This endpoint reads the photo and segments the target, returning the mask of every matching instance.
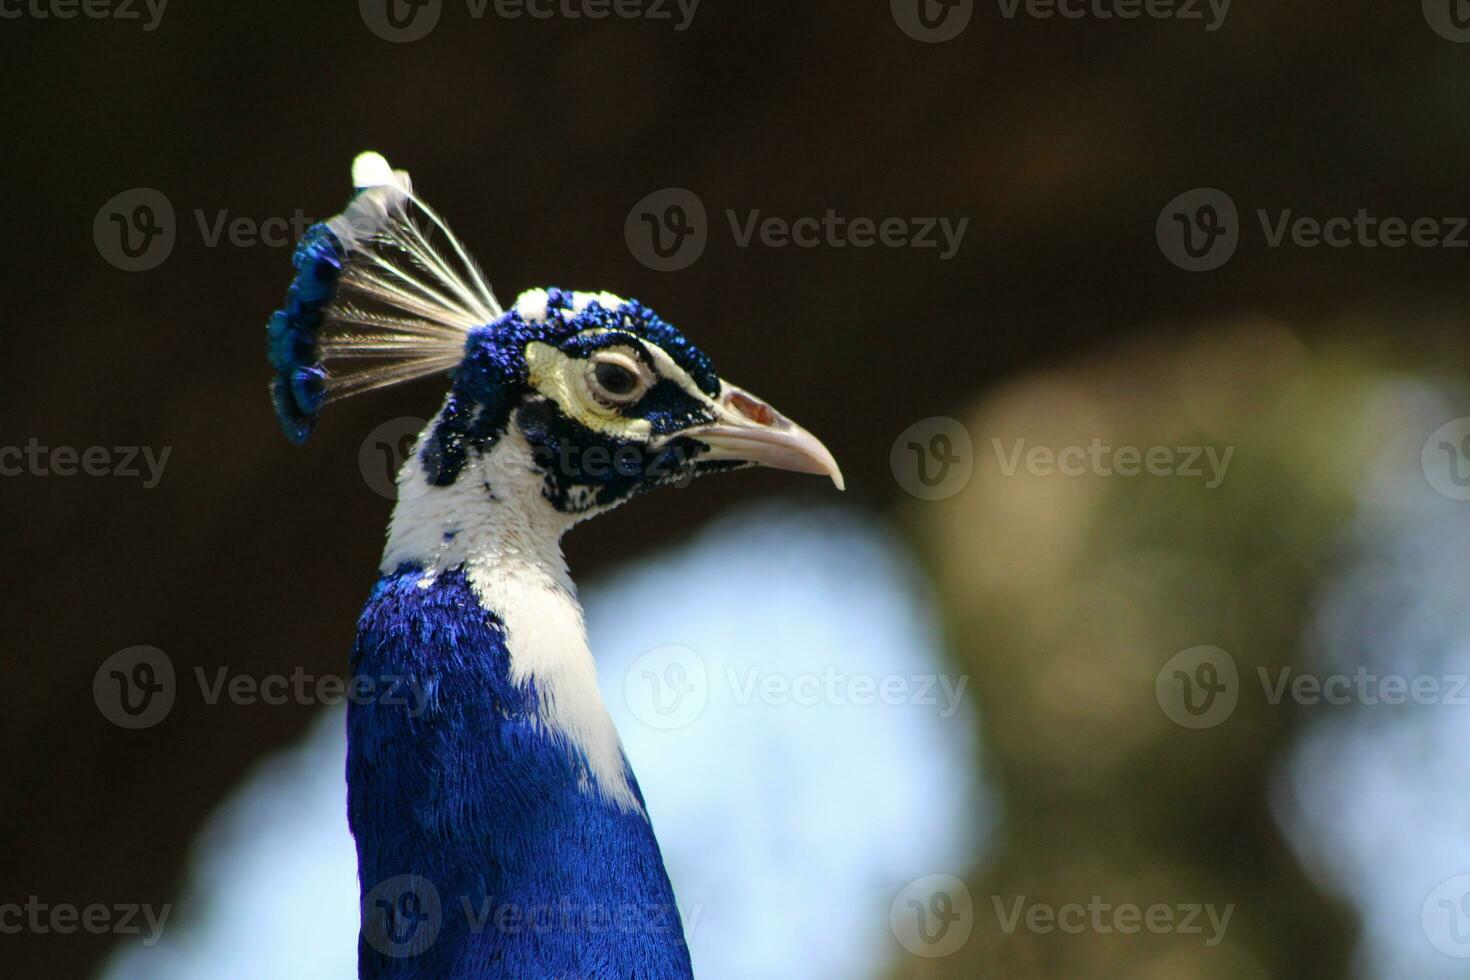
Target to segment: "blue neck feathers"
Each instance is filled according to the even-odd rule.
[[[635,780],[626,774],[636,806],[622,805],[596,790],[584,754],[547,720],[534,677],[516,679],[502,613],[485,607],[463,565],[436,572],[405,563],[381,579],[362,615],[352,663],[355,685],[349,708],[349,819],[358,850],[363,926],[359,944],[360,975],[365,978],[690,977],[690,961],[674,896]]]

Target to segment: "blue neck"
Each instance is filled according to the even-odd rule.
[[[406,566],[380,580],[361,617],[352,663],[356,685],[348,716],[349,821],[356,840],[363,905],[358,967],[363,978],[690,977],[689,957],[671,887],[635,781],[639,810],[618,807],[589,785],[585,758],[540,719],[534,686],[511,681],[502,618],[484,608],[460,568],[439,574],[429,583],[421,568]]]

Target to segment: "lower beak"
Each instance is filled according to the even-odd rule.
[[[710,448],[698,458],[711,461],[737,461],[797,472],[829,476],[838,490],[845,489],[843,476],[832,454],[816,437],[777,412],[763,401],[725,382],[717,407],[717,418],[712,424],[683,431],[680,435],[692,438]]]

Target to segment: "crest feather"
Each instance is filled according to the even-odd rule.
[[[468,332],[499,319],[503,311],[479,269],[444,221],[415,195],[407,171],[393,170],[379,153],[360,153],[351,168],[356,194],[342,213],[305,231],[292,259],[297,271],[285,304],[268,322],[268,354],[276,375],[271,389],[277,413],[288,438],[299,444],[308,437],[325,402],[451,370],[461,361]]]

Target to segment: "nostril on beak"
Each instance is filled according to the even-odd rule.
[[[742,392],[736,391],[730,393],[728,400],[729,406],[746,419],[759,425],[770,427],[783,420],[781,416],[766,404]]]

